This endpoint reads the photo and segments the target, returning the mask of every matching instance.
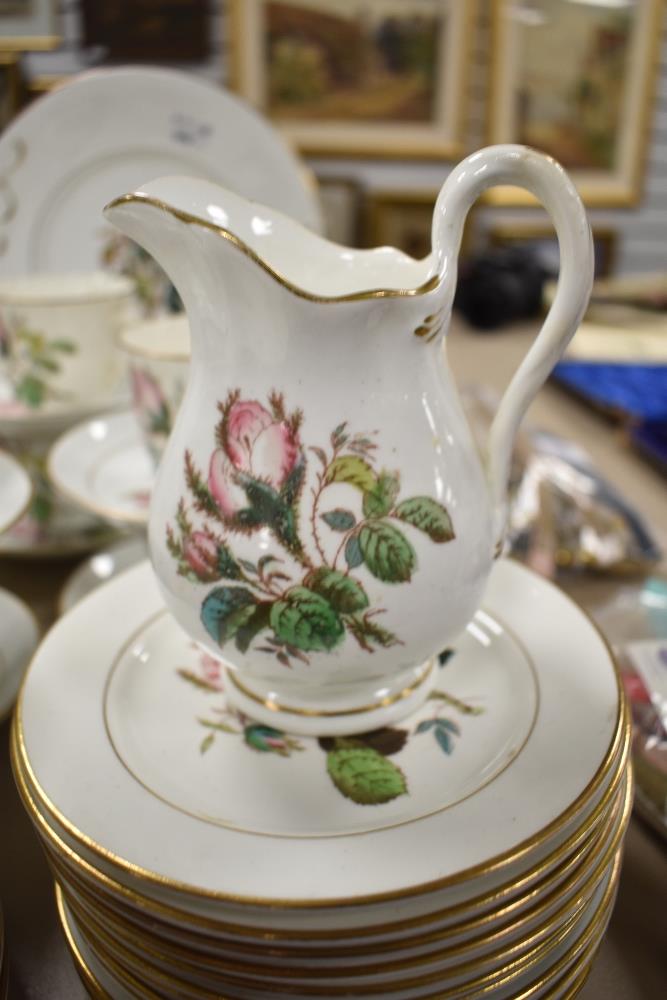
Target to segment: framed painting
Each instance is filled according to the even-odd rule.
[[[11,121],[19,109],[21,98],[21,81],[17,54],[0,52],[0,132],[4,129]]]
[[[300,151],[314,155],[410,158],[454,158],[462,151],[466,82],[475,0],[335,0],[231,0],[229,21],[230,83],[243,97],[276,122]]]
[[[109,60],[145,61],[196,62],[206,58],[210,50],[208,0],[117,0],[113,3],[106,3],[99,0],[82,0],[84,44],[88,46],[99,45],[104,47]]]
[[[49,50],[55,48],[60,44],[59,25],[57,10],[57,0],[0,0],[0,49],[7,51]]]
[[[408,191],[377,192],[367,197],[364,215],[364,245],[368,247],[389,246],[401,250],[415,259],[422,259],[432,252],[431,233],[434,208],[439,191],[414,190]],[[470,248],[472,211],[466,219],[460,252],[460,256],[465,256]]]
[[[559,246],[553,227],[546,224],[526,222],[522,223],[500,223],[493,226],[488,232],[489,242],[494,246],[521,246],[531,250],[548,272],[557,277],[559,270]],[[615,259],[617,234],[613,228],[602,226],[592,226],[595,261],[595,279],[610,277],[613,272]]]
[[[622,206],[636,203],[641,195],[646,142],[661,32],[662,0],[492,0],[492,57],[489,78],[489,139],[491,143],[517,142],[533,146],[553,156],[567,169],[585,202],[590,205]],[[486,195],[487,202],[506,204],[534,203],[532,196],[519,188],[495,188]]]

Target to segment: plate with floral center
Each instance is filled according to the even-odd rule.
[[[150,566],[142,563],[88,596],[54,627],[35,657],[23,691],[17,722],[20,757],[40,800],[72,836],[157,898],[180,894],[194,911],[241,913],[251,922],[268,906],[283,908],[283,919],[329,926],[353,918],[361,901],[385,911],[429,892],[450,903],[507,880],[513,869],[525,870],[528,851],[536,861],[580,824],[580,810],[608,780],[623,728],[618,678],[607,647],[585,615],[558,590],[516,563],[501,560],[495,567],[480,611],[438,670],[438,698],[431,700],[396,733],[360,734],[350,746],[290,736],[230,715],[218,686],[217,663],[201,661],[167,616]],[[62,748],[54,762],[52,745]]]

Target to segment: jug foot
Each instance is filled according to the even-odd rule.
[[[334,690],[329,693],[323,685],[314,690],[300,687],[297,692],[282,693],[273,685],[244,675],[242,679],[236,670],[226,668],[225,693],[229,704],[253,719],[277,729],[293,734],[313,737],[328,736],[342,736],[371,731],[394,724],[417,710],[430,694],[437,680],[435,660],[431,660],[405,671],[390,685],[383,679],[347,686],[344,694]]]

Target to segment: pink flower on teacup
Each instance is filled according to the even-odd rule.
[[[250,505],[247,488],[249,480],[266,484],[279,494],[302,457],[301,447],[296,422],[274,416],[257,401],[236,399],[231,404],[224,414],[222,444],[212,455],[209,468],[208,487],[217,505],[224,517],[231,518]]]

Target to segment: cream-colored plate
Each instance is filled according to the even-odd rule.
[[[148,928],[138,909],[133,915],[133,922],[125,920],[107,906],[99,895],[87,889],[61,865],[56,863],[56,876],[73,908],[85,922],[97,922],[119,947],[147,956],[178,975],[180,970],[193,969],[202,976],[233,974],[274,977],[280,983],[285,977],[295,981],[313,976],[335,979],[352,975],[369,983],[382,974],[417,975],[436,967],[453,971],[454,966],[474,967],[476,973],[480,964],[496,967],[541,941],[559,925],[573,917],[591,896],[606,874],[619,848],[630,813],[631,789],[625,786],[601,838],[575,876],[552,892],[540,895],[532,908],[505,920],[502,910],[489,914],[471,937],[469,929],[450,927],[443,933],[422,929],[421,936],[406,942],[367,942],[357,949],[343,948],[332,950],[325,959],[311,949],[304,955],[294,948],[282,951],[261,941],[246,944],[244,951],[231,949],[219,939],[216,943],[205,935],[191,934],[188,942],[157,935],[153,923]]]
[[[275,923],[283,928],[352,927],[454,905],[530,869],[582,824],[608,786],[623,734],[618,681],[607,647],[585,616],[557,589],[514,562],[498,562],[484,599],[484,608],[442,668],[439,683],[444,698],[404,724],[405,746],[362,744],[355,760],[358,775],[371,763],[381,785],[401,792],[385,802],[364,803],[342,793],[335,746],[301,738],[299,750],[284,734],[253,731],[226,716],[214,664],[206,662],[195,676],[186,645],[178,645],[178,662],[163,660],[165,698],[149,724],[142,698],[155,694],[153,630],[162,619],[162,602],[149,565],[138,566],[89,596],[54,627],[33,661],[17,719],[22,762],[41,801],[86,856],[158,900],[179,900],[193,912],[254,924],[265,923],[269,905]],[[465,777],[479,767],[470,733],[483,734],[508,766],[488,756],[488,782],[480,785]],[[181,771],[171,784],[154,786],[159,770],[155,757],[160,726],[166,760]],[[211,797],[207,813],[193,815],[193,796],[214,795],[211,768],[224,777],[227,802]],[[519,742],[492,737],[510,730],[507,720],[516,721]],[[515,692],[503,686],[509,676],[523,685],[514,714]],[[322,817],[315,826],[313,801],[320,802]],[[485,649],[499,677],[485,669]],[[128,721],[125,728],[118,722],[121,705]],[[263,802],[243,802],[261,791]],[[144,731],[147,751],[136,744]],[[538,707],[531,722],[531,697]],[[197,788],[184,790],[184,777]],[[444,732],[452,736],[447,754]],[[464,797],[450,794],[458,785]]]
[[[49,477],[61,494],[84,509],[113,523],[125,525],[143,525],[147,523],[150,499],[154,478],[154,466],[134,416],[131,412],[101,416],[74,427],[57,440],[49,453],[48,462]]]
[[[0,535],[12,526],[25,512],[30,502],[33,492],[30,477],[17,460],[10,454],[0,449]]]
[[[4,249],[0,265],[2,276],[31,271],[93,270],[105,263],[113,230],[102,220],[101,209],[113,198],[157,176],[180,174],[211,179],[245,196],[279,209],[313,229],[320,227],[320,215],[315,195],[306,183],[299,162],[275,130],[251,108],[226,90],[185,73],[166,69],[120,67],[81,74],[32,104],[5,129],[0,140],[0,161],[5,205],[13,209],[4,213],[1,233]]]

